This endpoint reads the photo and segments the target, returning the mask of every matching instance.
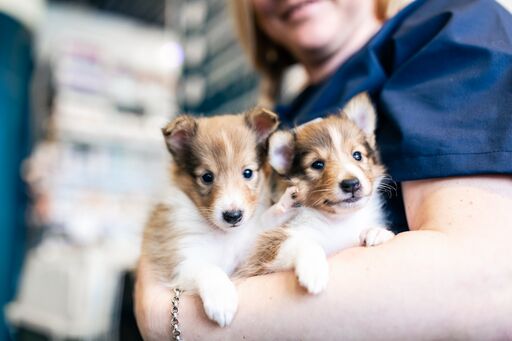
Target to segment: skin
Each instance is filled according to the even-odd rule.
[[[305,7],[298,13],[289,17],[284,17],[284,13],[302,0],[281,1],[263,0],[252,0],[253,6],[256,15],[257,21],[261,28],[273,41],[289,50],[305,68],[311,82],[315,83],[322,80],[332,72],[342,63],[365,44],[378,30],[382,24],[375,16],[375,5],[373,0],[320,0],[313,4]]]
[[[180,303],[180,319],[182,331],[187,340],[201,340],[207,335],[209,340],[245,339],[250,340],[273,339],[332,339],[341,335],[346,339],[512,339],[512,333],[512,266],[509,242],[512,238],[511,220],[512,194],[512,178],[508,176],[477,176],[473,177],[417,181],[403,183],[407,215],[411,230],[378,247],[349,249],[334,256],[329,260],[331,272],[329,284],[325,292],[317,296],[308,295],[298,285],[292,272],[279,273],[246,279],[237,284],[240,298],[240,308],[231,326],[223,329],[216,326],[205,317],[201,303],[196,296],[185,296]],[[139,326],[147,339],[163,339],[168,331],[169,293],[152,280],[147,263],[141,260],[136,296]]]
[[[410,231],[399,235],[385,244],[371,248],[351,248],[329,258],[330,276],[328,288],[318,296],[307,295],[290,271],[249,278],[238,282],[239,309],[230,328],[219,328],[205,317],[201,302],[196,296],[185,295],[180,302],[180,325],[186,340],[221,340],[238,339],[255,340],[382,339],[500,339],[512,339],[512,267],[510,242],[512,238],[512,177],[503,175],[478,176],[424,180],[401,183]],[[328,9],[311,12],[291,25],[272,15],[287,1],[253,0],[259,24],[274,40],[289,49],[307,69],[311,83],[323,79],[372,36],[374,31],[368,23],[376,22],[371,0],[341,0],[324,4]],[[169,338],[170,293],[153,279],[147,261],[140,259],[135,295],[137,320],[144,337],[149,340]],[[339,35],[329,34],[331,26]],[[323,33],[316,27],[322,22]]]

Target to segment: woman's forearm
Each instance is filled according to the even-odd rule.
[[[345,251],[330,259],[331,275],[327,290],[318,296],[310,296],[299,286],[293,274],[289,272],[256,277],[241,281],[238,285],[240,300],[239,310],[231,326],[223,329],[208,321],[203,313],[200,300],[196,297],[187,297],[180,308],[182,329],[187,340],[207,339],[286,340],[310,340],[343,338],[348,339],[401,339],[466,338],[483,339],[512,337],[512,284],[510,254],[506,248],[495,250],[459,244],[456,238],[448,237],[440,232],[425,231],[403,233],[387,244],[372,249],[358,248]]]
[[[512,247],[512,179],[508,177],[474,177],[426,181],[404,184],[403,188],[409,224],[419,230],[400,234],[390,241],[378,247],[349,249],[330,258],[330,280],[326,291],[317,296],[308,295],[298,284],[292,272],[279,273],[242,280],[237,285],[240,299],[238,312],[229,328],[219,328],[205,317],[200,300],[195,296],[185,296],[180,303],[180,322],[185,339],[227,340],[232,339],[267,340],[368,339],[512,339]],[[149,339],[162,339],[170,334],[170,293],[152,280],[147,263],[141,259],[136,290],[137,318],[144,336]]]

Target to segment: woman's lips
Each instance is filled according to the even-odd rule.
[[[322,0],[305,0],[307,1],[302,1],[292,4],[287,5],[285,9],[282,12],[280,16],[283,20],[287,21],[289,20],[300,19],[304,15],[306,15],[310,7],[314,6]]]

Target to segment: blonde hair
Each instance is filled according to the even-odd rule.
[[[295,58],[286,50],[272,41],[258,26],[256,22],[256,17],[249,0],[229,0],[231,10],[239,40],[243,48],[248,55],[253,66],[262,76],[261,88],[260,90],[262,98],[260,100],[261,104],[267,105],[273,103],[279,96],[283,75],[287,68],[297,62]],[[385,20],[393,15],[401,8],[414,0],[376,0],[376,15],[378,19]]]

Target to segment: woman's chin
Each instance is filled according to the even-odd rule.
[[[338,23],[331,23],[327,18],[323,20],[319,19],[310,21],[299,26],[288,29],[286,33],[287,39],[286,46],[292,51],[308,53],[324,50],[331,50],[335,48],[344,32],[343,27],[339,27]]]

